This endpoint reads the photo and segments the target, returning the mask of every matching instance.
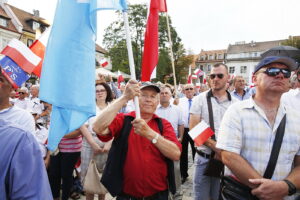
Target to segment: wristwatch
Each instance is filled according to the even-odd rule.
[[[296,193],[297,191],[297,190],[294,184],[290,181],[286,179],[284,180],[283,180],[288,186],[288,196],[290,196]]]
[[[159,137],[159,134],[157,132],[156,135],[151,141],[153,144],[156,144]]]

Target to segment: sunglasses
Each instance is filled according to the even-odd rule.
[[[195,90],[192,88],[187,88],[185,89],[186,91],[191,90]]]
[[[280,71],[283,74],[284,78],[290,78],[291,75],[291,71],[287,69],[273,68],[269,68],[267,69],[263,72],[269,76],[275,77],[275,76],[279,75]]]
[[[215,79],[213,78],[218,77],[220,79],[222,79],[224,76],[224,74],[210,74],[210,79]]]
[[[19,92],[19,94],[25,94],[25,92]]]
[[[100,90],[96,90],[96,93],[106,92],[106,90],[104,89]]]

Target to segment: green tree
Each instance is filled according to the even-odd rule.
[[[125,36],[123,17],[121,12],[117,11],[118,19],[110,24],[105,31],[103,43],[108,50],[108,55],[112,59],[113,71],[120,70],[129,73],[129,66]],[[131,37],[137,78],[139,78],[140,74],[142,60],[142,56],[144,44],[144,35],[147,19],[147,8],[146,4],[138,4],[134,5],[129,5],[128,14]],[[169,43],[167,31],[167,26],[165,14],[164,13],[160,15],[159,26],[159,61],[157,67],[157,80],[163,81],[163,76],[172,74],[172,68],[171,61],[169,53]],[[184,47],[175,29],[172,25],[172,22],[170,18],[170,28],[173,45],[174,59],[177,77],[180,78],[181,71],[186,70],[183,65],[185,64],[189,65],[190,63],[179,61],[183,60],[187,61],[188,60],[181,58],[186,56]]]

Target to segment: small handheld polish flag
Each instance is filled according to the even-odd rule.
[[[196,146],[200,146],[215,133],[213,131],[209,126],[209,125],[202,120],[201,122],[197,124],[194,128],[189,131],[189,134],[194,141],[194,142]]]

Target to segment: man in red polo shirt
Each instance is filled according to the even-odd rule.
[[[124,182],[122,190],[122,194],[117,196],[118,200],[140,199],[143,198],[157,200],[168,200],[167,170],[166,157],[172,160],[179,160],[181,152],[181,145],[178,141],[171,125],[167,120],[162,119],[163,131],[164,132],[160,133],[157,122],[154,118],[159,118],[154,113],[159,102],[159,95],[160,89],[155,85],[145,81],[140,88],[136,81],[130,80],[126,87],[124,94],[109,106],[98,116],[94,125],[94,131],[99,135],[101,139],[109,139],[112,137],[118,137],[123,126],[124,118],[127,115],[135,117],[135,112],[124,114],[118,112],[125,104],[135,96],[139,96],[139,102],[141,113],[141,119],[136,119],[132,121],[132,128],[128,138],[128,150],[123,170]]]

